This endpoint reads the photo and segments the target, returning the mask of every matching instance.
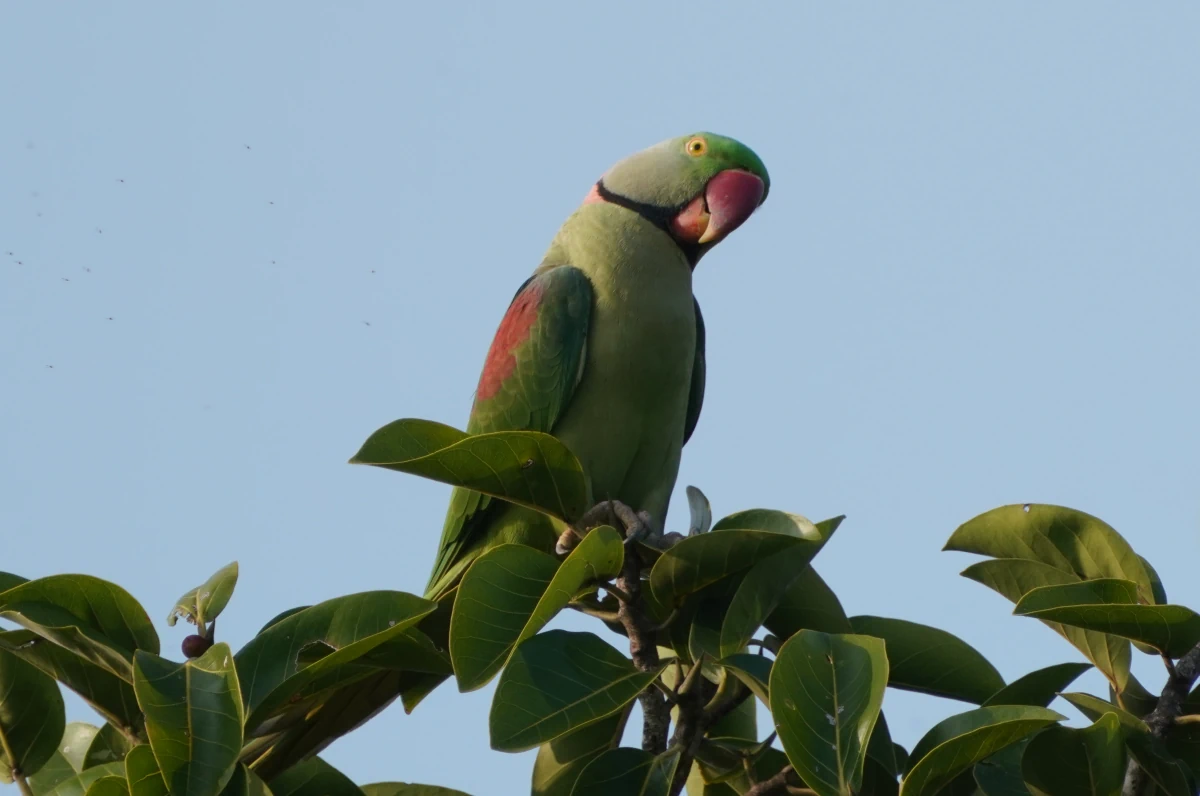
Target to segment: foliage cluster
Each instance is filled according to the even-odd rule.
[[[689,489],[693,520],[689,534],[661,550],[638,540],[629,511],[618,505],[593,506],[580,464],[555,438],[527,431],[475,435],[426,421],[403,419],[374,433],[353,460],[462,486],[537,509],[576,529],[577,545],[559,556],[515,544],[493,547],[474,561],[453,593],[437,602],[398,591],[364,592],[282,612],[236,653],[215,637],[215,625],[238,581],[236,562],[185,594],[169,613],[196,625],[179,663],[160,656],[160,640],[143,607],[120,586],[81,574],[29,579],[0,572],[0,616],[20,627],[0,632],[0,775],[35,796],[250,796],[454,796],[455,790],[399,783],[354,784],[317,755],[398,698],[408,713],[448,678],[468,692],[499,678],[488,720],[492,747],[504,753],[538,749],[530,791],[536,796],[720,796],[801,793],[819,796],[1109,796],[1194,795],[1200,770],[1200,695],[1190,691],[1200,671],[1200,614],[1169,602],[1154,569],[1110,525],[1079,511],[1048,505],[1004,505],[964,523],[945,547],[985,557],[962,573],[1014,602],[1014,614],[1043,621],[1087,660],[1040,668],[1008,684],[982,654],[951,633],[897,618],[847,615],[811,562],[841,525],[841,517],[814,523],[797,514],[759,508],[712,521],[704,495]],[[887,686],[960,701],[972,707],[935,725],[909,750],[892,741],[883,709]],[[1162,658],[1168,676],[1160,697],[1152,695],[1130,672],[1133,649]],[[106,722],[101,726],[66,722],[60,685],[78,693]],[[606,635],[545,628],[565,608],[593,616]],[[1093,666],[1109,681],[1101,697],[1069,690],[1071,682]],[[643,707],[642,746],[620,746],[634,701]],[[1047,705],[1060,695],[1092,723],[1075,729]],[[760,739],[755,714],[767,710],[777,732]]]

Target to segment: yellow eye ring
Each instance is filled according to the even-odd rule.
[[[685,146],[685,150],[690,156],[698,157],[706,154],[708,147],[707,142],[702,137],[696,137],[689,140]]]

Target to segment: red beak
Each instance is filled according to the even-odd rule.
[[[704,196],[710,218],[706,229],[696,242],[703,244],[721,240],[745,222],[759,206],[765,193],[765,183],[758,177],[746,171],[730,169],[720,172],[707,183]]]

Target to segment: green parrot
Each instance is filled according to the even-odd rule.
[[[760,157],[738,141],[709,132],[670,139],[622,160],[605,173],[557,233],[539,266],[518,290],[500,324],[485,361],[467,427],[469,434],[525,429],[553,434],[578,456],[597,500],[614,500],[639,511],[653,535],[661,535],[683,448],[697,425],[705,387],[705,330],[699,306],[692,293],[692,271],[704,254],[750,217],[768,195],[769,177]],[[550,551],[564,529],[562,524],[534,511],[458,487],[453,491],[426,596],[437,600],[453,588],[474,559],[495,545],[515,542]]]

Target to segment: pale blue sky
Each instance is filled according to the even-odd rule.
[[[146,604],[171,655],[185,633],[161,623],[176,596],[234,558],[243,578],[218,630],[237,646],[278,610],[368,588],[423,589],[449,488],[344,463],[371,430],[403,415],[464,425],[484,352],[509,299],[592,181],[617,158],[667,137],[703,128],[741,138],[764,158],[773,180],[765,209],[700,264],[695,288],[707,318],[709,379],[704,414],[684,457],[671,527],[684,523],[683,484],[703,487],[719,515],[756,505],[849,520],[816,562],[850,612],[897,616],[945,627],[975,644],[1010,679],[1038,666],[1080,658],[1066,643],[986,589],[957,576],[970,558],[938,551],[958,523],[1002,503],[1036,501],[1081,507],[1111,522],[1158,568],[1174,601],[1200,604],[1194,564],[1198,539],[1200,211],[1200,6],[1186,3],[900,4],[641,2],[255,4],[0,5],[0,567],[30,577],[76,571],[116,580]],[[325,754],[355,780],[433,781],[483,796],[526,794],[532,756],[487,751],[489,689],[462,696],[446,685],[409,717],[396,706]],[[889,691],[886,707],[894,735],[908,747],[937,719],[967,706]],[[1140,655],[1139,671],[1157,684],[1156,662]]]

